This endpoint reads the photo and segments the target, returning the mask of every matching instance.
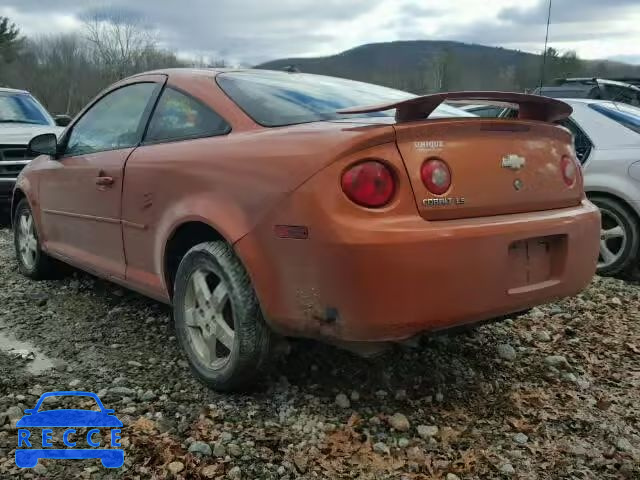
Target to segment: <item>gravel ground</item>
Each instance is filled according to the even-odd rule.
[[[597,278],[582,295],[535,309],[521,318],[483,326],[470,331],[427,336],[413,348],[403,347],[370,361],[312,342],[296,342],[260,387],[250,395],[221,395],[208,390],[194,380],[176,343],[168,308],[79,272],[57,281],[30,282],[19,275],[13,258],[12,235],[6,228],[0,234],[0,478],[195,478],[264,479],[339,478],[474,479],[478,478],[573,479],[640,478],[640,287],[617,280]],[[97,460],[42,461],[34,470],[19,470],[14,466],[15,422],[42,392],[65,389],[95,391],[124,423],[125,468],[116,471],[104,469]],[[37,352],[35,360],[24,359],[8,349],[26,347]]]

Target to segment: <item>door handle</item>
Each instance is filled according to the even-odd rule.
[[[101,186],[109,186],[113,185],[114,181],[114,178],[109,176],[99,176],[95,178],[95,181],[96,185]]]

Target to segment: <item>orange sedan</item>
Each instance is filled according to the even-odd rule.
[[[410,338],[420,333],[486,320],[579,292],[591,280],[599,254],[599,211],[585,199],[569,131],[553,124],[572,113],[568,104],[542,97],[494,92],[464,92],[417,97],[408,93],[346,80],[305,74],[251,70],[202,70],[178,69],[135,75],[108,88],[78,115],[58,141],[53,134],[34,137],[29,148],[40,154],[20,175],[13,197],[13,221],[19,270],[35,279],[51,275],[59,260],[173,305],[176,332],[198,378],[223,391],[251,385],[267,363],[277,335],[316,338],[354,348]],[[518,119],[485,119],[467,116],[443,101],[468,100],[509,102],[520,107]]]

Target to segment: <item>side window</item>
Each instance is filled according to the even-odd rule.
[[[195,99],[167,86],[159,100],[155,111],[152,117],[145,139],[145,143],[154,143],[166,141],[173,141],[194,138],[206,137],[225,134],[230,131],[230,127],[226,121],[211,109]]]
[[[517,108],[513,108],[510,107],[506,108],[500,113],[499,118],[512,119],[516,119],[518,116],[519,112]]]
[[[565,119],[556,123],[568,129],[573,134],[574,142],[574,147],[576,152],[576,156],[581,163],[584,163],[587,159],[593,147],[592,143],[588,137],[576,123],[570,119]]]
[[[484,107],[473,109],[468,110],[469,112],[474,114],[480,117],[489,118],[495,118],[499,117],[504,108],[502,107],[486,106],[488,107]]]
[[[637,106],[639,102],[639,97],[638,92],[633,89],[627,87],[615,85],[606,85],[605,89],[607,94],[606,98],[613,101],[617,101]]]
[[[157,85],[153,83],[141,83],[125,86],[108,94],[91,107],[74,126],[68,138],[65,155],[70,156],[131,147],[137,145],[141,138],[141,120]]]

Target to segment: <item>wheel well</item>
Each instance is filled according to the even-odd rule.
[[[165,249],[164,266],[166,284],[169,295],[173,296],[173,287],[177,270],[181,260],[188,251],[193,247],[201,243],[213,241],[225,241],[224,237],[212,227],[202,222],[188,222],[178,227],[173,233],[168,241]]]
[[[18,189],[16,189],[13,194],[10,212],[10,221],[12,226],[15,213],[15,211],[19,202],[24,198],[26,198],[26,196],[22,190]]]
[[[606,198],[610,200],[620,203],[635,219],[640,225],[640,216],[632,206],[627,202],[623,199],[613,194],[605,192],[594,191],[590,191],[585,193],[589,199],[595,197]]]

